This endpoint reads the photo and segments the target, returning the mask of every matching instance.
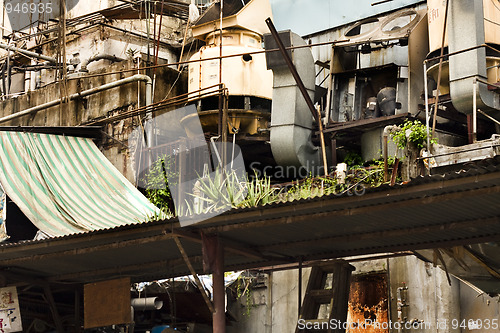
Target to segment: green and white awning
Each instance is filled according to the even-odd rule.
[[[11,132],[0,132],[0,183],[7,194],[38,229],[51,236],[60,236],[142,222],[157,213],[157,209],[113,166],[90,139],[66,136],[33,133]]]

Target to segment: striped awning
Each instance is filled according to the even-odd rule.
[[[99,150],[91,139],[67,136],[33,133],[11,132],[0,132],[0,182],[8,197],[13,201],[38,229],[50,236],[60,236],[142,222],[157,213],[157,209],[115,168]],[[14,223],[17,221],[7,221],[7,223]]]

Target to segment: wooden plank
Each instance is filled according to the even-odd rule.
[[[333,296],[333,290],[331,289],[319,289],[315,290],[312,290],[308,292],[308,296],[313,297],[316,303],[321,304],[328,304],[332,298]]]
[[[87,284],[84,285],[84,329],[123,324],[128,324],[132,322],[131,304],[130,287],[131,289],[130,278],[117,279]]]

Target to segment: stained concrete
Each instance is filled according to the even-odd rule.
[[[61,107],[57,106],[28,115],[0,124],[0,126],[78,126],[94,119],[99,119],[136,109],[138,105],[138,88],[140,92],[140,105],[144,106],[144,83],[132,83],[89,96],[81,100],[71,101]],[[139,118],[135,117],[114,123],[107,124],[103,129],[107,135],[103,135],[102,139],[99,144],[103,152],[108,158],[130,181],[135,182],[134,161],[130,160],[131,155],[127,146],[129,134],[139,125]],[[60,89],[59,84],[51,84],[47,86],[4,101],[0,102],[0,117],[12,114],[34,106],[55,100],[60,99]],[[174,96],[186,92],[187,86],[185,74],[169,68],[165,67],[157,70],[155,90],[155,101],[163,99],[169,91]],[[71,94],[118,80],[136,74],[131,72],[68,81],[68,93]],[[94,73],[100,73],[125,70],[135,66],[130,60],[110,65]],[[177,80],[177,84],[172,88],[172,84]]]
[[[399,333],[463,333],[467,332],[482,333],[492,332],[497,330],[478,329],[470,330],[468,326],[468,320],[472,319],[484,323],[488,321],[492,324],[500,321],[500,297],[493,298],[485,294],[480,294],[475,290],[452,276],[450,286],[445,272],[441,269],[412,256],[379,260],[367,261],[353,263],[357,269],[353,274],[362,277],[386,274],[389,292],[386,296],[389,301],[388,308],[392,329],[371,331],[376,332]],[[294,332],[298,317],[298,270],[278,271],[270,274],[267,281],[267,288],[259,289],[253,298],[261,300],[254,303],[249,316],[236,315],[239,320],[228,328],[228,332],[264,333],[271,333]],[[397,329],[398,316],[397,291],[399,287],[407,287],[406,307],[404,313],[408,321],[412,321],[417,323],[414,329],[402,330]],[[303,296],[311,269],[303,269]],[[233,313],[248,311],[244,304],[232,308]],[[351,330],[350,333],[361,332],[363,330]],[[464,322],[467,328],[459,328]]]

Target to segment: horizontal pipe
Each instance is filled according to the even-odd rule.
[[[278,48],[274,49],[262,50],[250,52],[246,52],[235,54],[207,58],[190,60],[151,66],[147,66],[139,68],[140,70],[144,70],[167,67],[177,66],[183,64],[197,63],[202,62],[243,56],[244,55],[253,55],[257,54],[266,53],[279,52]],[[332,41],[317,43],[310,44],[297,46],[285,47],[286,50],[293,50],[305,48],[310,48],[319,46],[330,45],[334,46],[340,43],[349,42],[348,38],[347,40]],[[133,69],[129,69],[118,71],[110,72],[81,76],[77,78],[67,78],[70,80],[88,78],[117,74],[131,72],[135,72],[139,69],[135,68]]]
[[[97,93],[129,83],[137,81],[142,81],[146,83],[146,104],[148,105],[152,103],[152,81],[150,77],[146,75],[141,74],[137,74],[130,77],[120,80],[116,81],[97,87],[67,96],[69,100],[73,100],[78,99]],[[61,103],[61,98],[47,103],[41,104],[31,108],[0,118],[0,123],[8,121],[45,109],[55,106]]]
[[[479,45],[471,47],[457,51],[445,54],[441,56],[437,56],[432,58],[426,59],[425,58],[424,62],[429,62],[452,56],[455,55],[470,51],[483,47],[488,47],[490,46],[486,44],[482,44],[480,45]]]
[[[28,56],[40,59],[51,62],[52,63],[56,63],[57,65],[58,61],[54,58],[50,57],[40,54],[23,49],[8,45],[7,45],[0,43],[0,48],[2,48],[6,50],[17,52]]]
[[[162,308],[163,306],[163,301],[156,297],[148,297],[146,298],[135,298],[131,300],[131,305],[135,311],[136,310],[142,311],[145,310],[158,310]]]

